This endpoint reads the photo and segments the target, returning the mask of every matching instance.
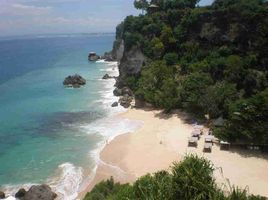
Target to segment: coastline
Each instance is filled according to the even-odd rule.
[[[192,125],[188,122],[190,118],[184,112],[176,111],[171,115],[163,114],[160,110],[144,109],[129,109],[118,116],[132,120],[139,120],[143,121],[144,125],[132,133],[128,133],[122,134],[116,137],[103,148],[100,154],[100,161],[97,168],[95,176],[85,190],[81,191],[78,197],[81,199],[100,181],[108,179],[112,176],[117,181],[123,183],[132,183],[138,178],[148,173],[153,173],[160,170],[168,170],[173,162],[179,162],[186,153],[195,153],[208,159],[214,164],[216,169],[214,175],[218,184],[228,190],[231,183],[243,189],[248,187],[250,193],[268,196],[268,192],[265,187],[268,183],[268,155],[255,152],[240,150],[221,151],[217,145],[213,145],[212,153],[203,153],[203,138],[201,137],[197,148],[188,147],[188,137],[193,129]],[[205,133],[208,130],[204,129]]]

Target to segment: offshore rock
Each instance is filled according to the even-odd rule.
[[[82,77],[80,75],[76,74],[77,75],[71,76],[66,77],[63,83],[63,85],[70,87],[78,88],[82,85],[85,85],[86,84],[86,80]]]
[[[88,56],[88,60],[91,61],[96,61],[100,59],[100,56],[98,55],[94,52],[90,52]]]

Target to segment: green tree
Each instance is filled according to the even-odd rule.
[[[226,140],[232,142],[240,142],[260,144],[268,144],[268,88],[262,92],[247,99],[238,100],[230,105],[229,112],[228,120],[223,128],[215,129],[215,135],[221,139]]]
[[[134,3],[134,7],[137,9],[141,9],[143,13],[146,9],[147,11],[147,9],[149,5],[148,1],[144,0],[135,0]]]
[[[165,60],[167,65],[173,65],[177,63],[178,61],[178,55],[175,53],[167,53],[166,55],[165,53],[164,60]]]

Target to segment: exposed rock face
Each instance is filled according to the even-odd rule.
[[[81,86],[86,84],[86,80],[82,77],[80,75],[76,74],[77,75],[71,76],[66,77],[63,83],[63,85],[70,87],[79,88]]]
[[[115,61],[115,60],[111,52],[108,53],[107,51],[101,58],[108,62],[110,62]]]
[[[136,97],[135,98],[135,107],[138,108],[154,108],[154,106],[152,104],[148,103],[147,102]]]
[[[121,96],[122,94],[122,90],[117,88],[115,88],[113,92],[114,95],[117,96]]]
[[[134,96],[133,95],[132,89],[131,91],[130,88],[126,87],[125,87],[124,87],[120,90],[122,90],[122,95]]]
[[[118,102],[114,102],[111,106],[112,107],[117,107],[118,106]]]
[[[113,76],[108,75],[110,74],[105,74],[102,78],[103,79],[111,79],[116,77]]]
[[[118,61],[122,61],[121,60],[123,56],[125,47],[124,46],[124,40],[120,39],[119,39],[115,41],[114,44],[112,52],[112,56],[114,60]]]
[[[96,61],[100,59],[100,56],[92,52],[93,53],[89,53],[88,58],[89,61]]]
[[[58,196],[53,192],[52,192],[51,188],[47,185],[40,185],[36,186],[33,186],[27,191],[25,195],[22,199],[25,200],[53,200]]]
[[[19,191],[15,194],[15,198],[21,199],[25,196],[26,192],[27,191],[23,188],[19,189]]]
[[[0,199],[4,199],[5,197],[5,193],[1,191],[0,192]]]
[[[141,51],[139,47],[134,46],[129,50],[124,52],[123,58],[121,59],[119,67],[120,77],[122,78],[126,77],[130,75],[135,75],[139,73],[140,73],[142,67],[145,61],[145,57],[143,53]]]
[[[133,97],[128,95],[123,95],[125,96],[120,97],[119,101],[120,105],[124,107],[125,108],[129,108],[131,105],[131,103],[133,99]]]

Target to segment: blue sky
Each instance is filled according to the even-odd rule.
[[[59,33],[83,33],[106,32],[114,32],[116,25],[125,18],[125,16],[132,14],[136,16],[139,12],[133,8],[133,0],[0,0],[0,36],[19,35],[36,34]],[[201,0],[200,4],[203,5],[209,4],[214,0]]]

